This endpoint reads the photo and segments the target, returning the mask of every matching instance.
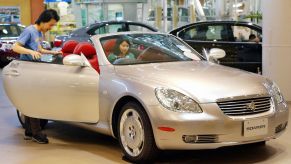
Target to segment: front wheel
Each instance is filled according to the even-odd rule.
[[[23,128],[25,128],[25,115],[23,115],[18,109],[17,111],[17,116],[19,121]],[[40,119],[40,123],[41,129],[44,129],[48,122],[48,120],[44,119]]]
[[[118,139],[123,151],[126,158],[131,161],[134,162],[151,161],[157,156],[158,150],[156,146],[151,125],[146,113],[143,108],[138,104],[134,102],[129,102],[123,106],[118,119]]]

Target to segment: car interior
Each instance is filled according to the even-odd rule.
[[[73,54],[76,54],[81,55],[82,52],[83,54],[88,60],[92,67],[99,73],[100,73],[100,71],[98,61],[97,55],[96,51],[94,47],[91,43],[85,42],[80,42],[75,48]]]
[[[174,43],[171,41],[163,40],[161,37],[161,42],[153,38],[153,42],[146,42],[143,40],[147,40],[152,38],[144,36],[135,37],[129,36],[128,40],[130,41],[130,47],[129,52],[134,55],[134,58],[119,58],[115,60],[111,63],[114,65],[120,65],[148,63],[161,62],[167,62],[183,60],[187,60],[185,55],[183,58],[184,52],[184,51],[177,46],[172,46],[177,44],[179,43]],[[118,38],[115,36],[113,37],[101,39],[101,43],[106,56],[108,57],[110,53],[114,53],[114,52]],[[182,53],[181,56],[175,54],[177,53],[174,52],[181,53]],[[159,44],[162,46],[157,46]]]
[[[43,55],[40,62],[55,64],[63,64],[63,58],[67,56],[67,55],[74,54],[79,55],[83,54],[88,60],[92,67],[93,68],[99,73],[100,73],[100,70],[97,55],[96,51],[94,47],[91,43],[87,42],[78,42],[74,40],[69,40],[63,44],[63,46],[61,50],[64,53],[61,55]]]
[[[79,42],[74,40],[70,40],[66,42],[65,42],[63,46],[61,51],[63,52],[63,57],[67,56],[68,55],[73,53],[75,48],[79,43]]]

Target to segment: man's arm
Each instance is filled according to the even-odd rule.
[[[22,54],[30,54],[33,58],[34,59],[39,59],[41,57],[41,53],[36,51],[31,50],[24,47],[23,46],[23,45],[18,42],[15,42],[12,47],[12,50],[17,53]]]

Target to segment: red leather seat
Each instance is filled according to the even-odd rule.
[[[73,54],[75,48],[78,44],[80,42],[78,42],[74,40],[70,40],[64,43],[61,51],[63,52],[63,57],[64,57],[70,54]]]
[[[64,43],[61,51],[63,52],[63,57],[64,57],[70,54],[73,54],[75,48],[78,44],[79,42],[74,40],[70,40]]]
[[[109,39],[111,40],[107,40],[103,45],[103,48],[106,56],[107,56],[111,53],[112,53],[116,43],[116,39]]]
[[[79,54],[79,56],[82,52],[84,55],[88,60],[93,68],[99,73],[100,73],[99,65],[96,51],[93,45],[87,42],[82,42],[78,44],[75,48],[73,52],[75,54]]]

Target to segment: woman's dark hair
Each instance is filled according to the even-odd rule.
[[[56,11],[52,9],[48,9],[48,10],[43,11],[36,21],[35,24],[41,25],[39,24],[44,23],[51,21],[49,20],[53,19],[56,20],[58,22],[60,18]]]
[[[119,45],[123,43],[121,42],[125,42],[129,44],[129,48],[130,46],[131,45],[129,40],[126,38],[121,38],[117,40],[114,48],[114,53],[115,55],[119,55],[121,52],[119,47],[121,46]],[[129,51],[128,52],[129,54]]]

